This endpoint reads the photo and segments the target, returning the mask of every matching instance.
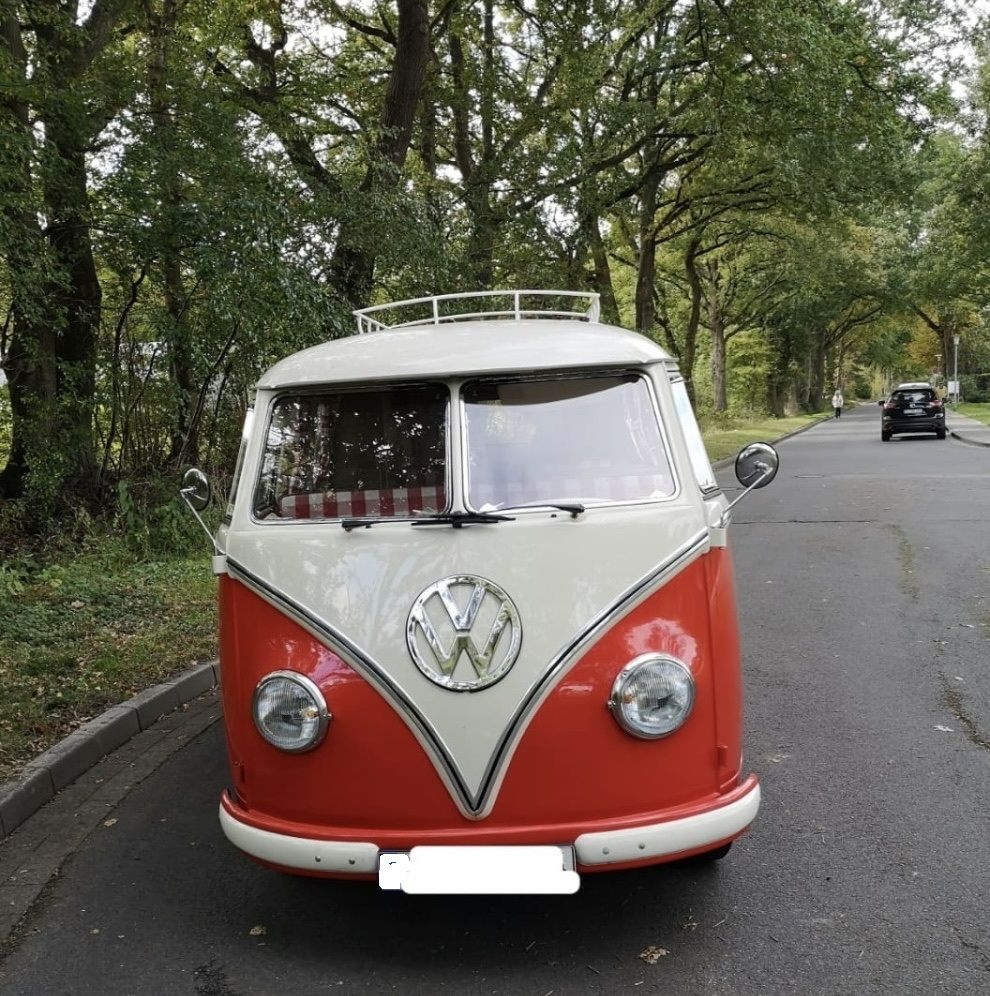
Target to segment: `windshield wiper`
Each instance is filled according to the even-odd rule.
[[[514,521],[514,517],[501,514],[461,511],[453,511],[448,513],[440,513],[416,519],[411,525],[415,526],[448,525],[459,528],[466,524],[481,524],[496,523],[504,521]]]
[[[345,518],[340,521],[341,526],[346,532],[356,528],[369,528],[384,521],[397,521],[393,518],[386,519],[384,518]]]
[[[573,519],[586,511],[585,505],[579,502],[536,501],[530,503],[504,506],[508,509],[551,508],[570,513]]]

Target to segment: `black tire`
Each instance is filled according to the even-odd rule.
[[[881,440],[886,442],[891,440],[891,433],[881,431]]]
[[[710,863],[724,859],[728,854],[732,846],[732,841],[713,849],[694,856],[691,860],[698,863]]]
[[[947,436],[946,430],[942,429],[937,431],[936,435],[939,440],[946,440]]]

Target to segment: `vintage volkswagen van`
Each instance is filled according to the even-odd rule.
[[[232,501],[215,541],[220,606],[222,699],[231,782],[219,805],[222,830],[235,845],[264,864],[306,875],[366,877],[405,891],[574,891],[580,873],[632,867],[703,854],[719,858],[754,819],[761,799],[757,778],[742,767],[740,665],[731,563],[726,537],[729,504],[714,476],[676,362],[640,334],[599,323],[595,295],[528,291],[435,297],[358,311],[358,334],[299,352],[264,373],[245,432]],[[736,462],[745,489],[768,484],[778,465],[772,446],[754,443]],[[194,470],[183,493],[201,508],[203,478]]]

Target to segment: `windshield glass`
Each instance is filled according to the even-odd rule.
[[[280,396],[274,404],[254,500],[254,513],[257,518],[324,519],[350,517],[403,517],[440,512],[446,509],[446,424],[449,390],[436,384],[411,387],[381,387],[374,390]]]
[[[646,379],[631,375],[592,376],[548,380],[486,379],[467,383],[462,390],[466,432],[468,507],[481,511],[532,504],[570,502],[619,502],[655,499],[673,495],[674,481],[661,435],[655,406]]]

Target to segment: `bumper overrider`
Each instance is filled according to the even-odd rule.
[[[262,815],[244,809],[226,792],[222,797],[219,812],[221,827],[232,844],[262,863],[298,873],[328,876],[377,876],[380,854],[405,851],[415,845],[511,845],[552,843],[572,847],[578,871],[592,871],[659,863],[712,849],[741,835],[755,819],[760,803],[760,788],[757,778],[751,775],[732,791],[699,802],[626,821],[607,826],[600,821],[590,824],[488,831],[482,827],[467,833],[461,830],[423,832],[375,831],[364,829],[358,832],[329,828],[317,835],[315,827],[265,819]]]

